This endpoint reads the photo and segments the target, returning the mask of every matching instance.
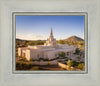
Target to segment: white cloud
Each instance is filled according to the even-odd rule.
[[[46,40],[47,38],[47,36],[45,35],[38,35],[34,34],[36,35],[32,34],[18,34],[17,33],[16,38],[27,40]]]

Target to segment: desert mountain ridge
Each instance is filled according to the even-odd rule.
[[[64,40],[67,41],[85,41],[81,38],[76,36],[72,36],[66,39]]]
[[[85,41],[81,38],[76,36],[72,36],[70,37],[69,37],[65,39],[62,40],[69,41]],[[16,38],[17,41],[47,41],[45,40],[27,40]]]

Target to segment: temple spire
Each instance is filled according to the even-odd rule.
[[[52,46],[56,47],[57,45],[56,39],[53,37],[52,25],[51,27],[51,30],[50,35],[45,44],[44,45],[48,46]]]
[[[50,36],[53,36],[52,27],[51,25],[51,29]]]

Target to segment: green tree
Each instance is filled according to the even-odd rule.
[[[67,62],[67,66],[68,66],[67,70],[71,70],[71,68],[73,64],[73,62],[69,59]]]
[[[50,65],[50,61],[48,61],[48,67]]]
[[[60,57],[61,57],[65,58],[66,54],[63,52],[61,52],[57,55]]]
[[[73,67],[80,65],[79,64],[79,62],[73,61]]]
[[[34,45],[34,42],[30,41],[29,40],[28,45]]]
[[[80,52],[79,48],[77,48],[76,47],[75,54],[79,54]]]
[[[39,70],[39,67],[37,66],[35,66],[30,69],[31,70]]]
[[[79,69],[84,70],[85,68],[84,63],[80,63],[78,66]]]
[[[70,59],[67,61],[67,64],[70,68],[73,64],[73,63]]]
[[[82,59],[79,57],[77,57],[77,59]]]
[[[58,43],[61,44],[65,44],[65,41],[63,40],[59,40]]]

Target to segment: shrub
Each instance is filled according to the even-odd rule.
[[[43,59],[43,61],[49,61],[49,59]]]
[[[63,62],[61,60],[57,62]]]
[[[40,61],[40,59],[37,59],[37,61]]]
[[[68,59],[65,59],[65,61],[68,61]]]
[[[85,68],[84,63],[80,63],[78,66],[79,69],[84,70]]]
[[[39,67],[37,66],[35,66],[30,69],[31,70],[39,70]]]
[[[50,62],[48,62],[48,65],[50,65]]]
[[[82,59],[79,57],[77,57],[77,59]]]
[[[20,65],[20,63],[18,62],[16,62],[16,67],[19,67]]]
[[[70,59],[67,61],[67,64],[70,68],[73,64],[73,63]]]
[[[71,68],[73,64],[71,60],[69,59],[67,62],[68,68],[67,66],[67,70],[71,70]]]
[[[45,60],[43,58],[39,58],[41,60]]]
[[[34,59],[30,59],[30,61],[36,61]]]
[[[59,57],[63,57],[63,58],[67,55],[63,52],[61,52],[57,55],[59,55]]]
[[[78,47],[77,49],[76,47],[75,54],[79,55],[80,51]]]
[[[73,61],[73,67],[80,65],[79,64],[79,62]]]
[[[25,63],[21,61],[22,62],[16,62],[16,70],[29,70],[33,65],[30,63]]]

